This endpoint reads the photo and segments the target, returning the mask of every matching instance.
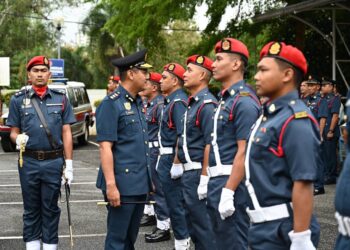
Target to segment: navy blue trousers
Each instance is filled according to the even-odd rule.
[[[112,207],[108,206],[107,227],[107,234],[105,242],[105,250],[135,250],[134,245],[136,241],[139,229],[140,222],[143,214],[144,206],[143,204],[127,204],[119,207]],[[147,195],[140,195],[138,196],[121,196],[121,201],[145,201]]]
[[[214,233],[213,232],[213,228],[207,212],[206,205],[206,200],[199,200],[198,198],[197,189],[200,181],[201,169],[197,170],[185,171],[182,177],[183,191],[183,195],[185,203],[186,210],[188,211],[188,221],[189,231],[191,238],[194,243],[196,250],[214,250],[216,249]]]
[[[157,163],[159,153],[159,149],[157,148],[151,148],[150,151],[150,160],[151,176],[153,184],[155,188],[154,193],[151,197],[157,202],[154,206],[155,213],[158,220],[162,221],[168,219],[169,217],[169,211],[165,198],[161,182],[160,181],[158,174],[155,168]]]
[[[45,243],[50,244],[58,244],[58,228],[61,210],[58,206],[58,200],[60,191],[62,171],[64,162],[63,158],[59,158],[50,160],[44,160],[40,161],[29,157],[24,157],[24,163],[22,168],[18,167],[22,193],[24,209],[23,220],[23,240],[27,242],[40,239]]]
[[[315,190],[316,189],[324,188],[324,181],[325,163],[326,159],[325,146],[324,141],[320,146],[320,154],[319,161],[317,165],[317,178],[314,183]]]
[[[340,233],[337,238],[336,243],[335,250],[349,250],[350,248],[350,237],[341,235]]]
[[[291,243],[288,233],[293,230],[293,220],[292,215],[291,217],[273,221],[262,223],[252,224],[249,230],[249,247],[253,250],[265,250],[269,249],[274,250],[289,250]],[[311,239],[315,247],[317,247],[319,242],[320,234],[320,227],[315,217],[313,215],[310,226],[311,233]]]
[[[223,220],[221,218],[218,210],[222,189],[225,186],[228,176],[219,176],[221,177],[210,178],[208,186],[207,205],[208,213],[214,229],[215,238],[217,246],[216,249],[221,250],[248,250],[248,238],[249,218],[246,212],[246,209],[248,205],[248,195],[245,187],[243,183],[240,184],[235,192],[234,201],[235,211],[233,215]]]
[[[175,239],[180,240],[189,238],[189,233],[187,225],[182,190],[181,177],[175,180],[171,179],[170,170],[172,166],[174,155],[173,154],[169,155],[161,155],[158,165],[157,172],[162,185],[166,201],[169,209],[169,213],[172,227],[174,234]]]
[[[325,139],[324,141],[325,153],[325,179],[328,180],[336,180],[337,174],[337,154],[336,156],[337,147],[338,137],[334,137],[333,139],[329,140]]]

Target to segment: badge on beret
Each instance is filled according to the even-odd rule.
[[[204,57],[203,56],[199,56],[198,58],[197,56],[196,63],[199,64],[203,64],[204,62]]]
[[[130,110],[131,108],[131,104],[129,102],[125,102],[124,105],[124,106],[126,110]]]
[[[25,98],[23,99],[23,103],[25,106],[30,104],[31,101],[29,100],[31,99]]]
[[[49,65],[49,62],[47,58],[45,56],[44,59],[44,63],[45,65]]]
[[[175,65],[174,64],[170,64],[168,67],[169,72],[170,71],[173,71],[175,67]]]
[[[222,47],[221,45],[222,49],[223,50],[230,50],[231,45],[230,42],[231,41],[225,40],[222,42]]]
[[[269,54],[274,55],[278,55],[281,51],[281,47],[282,47],[280,43],[276,42],[274,43],[270,46],[269,53]]]

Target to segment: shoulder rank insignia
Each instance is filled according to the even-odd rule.
[[[243,91],[241,93],[240,91],[240,96],[248,96],[251,94],[249,92]]]
[[[126,102],[125,101],[124,106],[126,110],[131,110],[131,106],[130,102]]]
[[[308,115],[306,111],[301,111],[303,112],[298,112],[294,114],[296,120],[297,119],[304,118],[308,117]]]
[[[110,95],[109,94],[109,98],[113,100],[115,99],[119,96],[118,93],[114,93]]]

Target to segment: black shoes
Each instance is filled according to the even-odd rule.
[[[324,188],[320,188],[316,189],[315,187],[314,192],[314,196],[318,195],[325,194],[325,189]]]
[[[163,230],[156,228],[153,232],[149,234],[145,234],[145,241],[148,243],[152,243],[165,241],[170,240],[171,236],[170,233],[170,229],[166,230]]]
[[[326,180],[325,178],[324,184],[327,185],[336,184],[336,178],[327,178]]]
[[[144,214],[142,218],[140,223],[140,227],[149,226],[157,225],[156,224],[156,217],[154,215],[150,216],[151,215]]]

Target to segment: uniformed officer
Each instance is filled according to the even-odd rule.
[[[33,87],[26,88],[18,92],[11,98],[7,125],[11,127],[11,140],[16,143],[18,147],[26,146],[23,155],[23,163],[20,157],[18,170],[20,178],[24,209],[23,220],[24,224],[23,231],[23,239],[26,243],[26,250],[40,250],[40,240],[43,241],[43,250],[52,250],[57,249],[58,237],[58,227],[60,215],[60,209],[57,204],[60,191],[60,186],[66,182],[70,185],[73,179],[73,164],[72,160],[73,150],[72,136],[70,124],[75,122],[73,111],[64,91],[47,88],[47,84],[51,75],[49,60],[44,56],[35,56],[27,63],[27,71],[28,77]]]
[[[181,180],[180,178],[183,172],[183,167],[177,157],[175,150],[178,142],[178,138],[182,135],[183,126],[181,119],[186,111],[187,103],[187,96],[182,89],[184,83],[183,80],[183,75],[185,70],[180,64],[174,63],[170,63],[164,66],[164,70],[162,74],[161,85],[161,91],[166,97],[164,103],[164,107],[162,111],[162,117],[159,131],[159,145],[160,155],[157,166],[157,172],[162,185],[166,201],[169,209],[169,213],[175,239],[175,250],[188,250],[190,245],[189,231],[188,231],[183,200]]]
[[[349,140],[343,140],[347,142],[347,154],[346,159],[344,163],[343,168],[338,180],[336,188],[335,202],[335,206],[336,212],[335,216],[338,222],[338,228],[339,234],[336,243],[335,250],[344,250],[350,248],[350,204],[349,199],[350,181],[349,183],[350,177],[350,147]],[[348,118],[346,126],[348,133],[350,129],[349,119],[350,115],[350,92],[348,92],[346,106],[346,113]]]
[[[316,79],[309,75],[309,79],[307,81],[309,95],[308,97],[307,106],[311,109],[312,113],[319,123],[320,127],[321,146],[320,163],[317,167],[317,178],[314,184],[314,195],[319,195],[325,193],[324,184],[324,165],[327,159],[326,160],[324,152],[323,133],[326,124],[326,120],[328,115],[328,110],[327,103],[326,99],[321,96],[320,92],[321,83]]]
[[[298,96],[297,87],[307,71],[307,62],[301,51],[294,47],[281,42],[271,42],[264,46],[260,54],[260,61],[258,65],[258,71],[255,75],[257,94],[269,97],[270,101],[263,105],[263,113],[255,124],[249,137],[245,162],[246,185],[251,199],[251,205],[247,211],[251,220],[251,225],[249,231],[249,245],[252,250],[261,249],[311,250],[318,246],[320,229],[316,219],[312,214],[313,206],[313,182],[316,178],[320,146],[320,137],[317,121],[303,102]]]
[[[306,104],[308,100],[310,95],[308,86],[308,82],[307,81],[303,81],[300,85],[300,99]]]
[[[232,38],[225,38],[215,44],[215,60],[212,66],[213,70],[213,78],[222,83],[222,89],[220,96],[219,105],[215,112],[214,119],[214,124],[210,152],[210,154],[205,156],[209,158],[209,163],[208,174],[210,178],[208,186],[207,204],[208,212],[215,230],[214,232],[217,245],[217,249],[233,249],[238,250],[243,249],[247,249],[247,238],[249,223],[249,218],[245,211],[247,206],[248,199],[244,183],[241,182],[244,174],[244,160],[246,141],[251,127],[258,117],[260,107],[260,103],[254,92],[243,79],[249,56],[248,48],[240,41]]]
[[[146,83],[147,73],[147,69],[152,66],[145,62],[146,50],[142,50],[131,55],[112,61],[112,64],[117,67],[121,73],[121,84],[113,94],[106,96],[96,111],[96,117],[97,139],[100,145],[100,150],[101,166],[98,174],[97,185],[104,193],[109,202],[107,224],[107,234],[105,244],[105,250],[120,249],[134,249],[134,244],[136,240],[144,207],[144,204],[123,204],[123,202],[141,202],[146,200],[147,194],[151,189],[151,185],[149,169],[149,155],[147,125],[141,99],[138,93],[144,89]]]
[[[148,128],[150,155],[150,159],[152,182],[155,188],[152,198],[157,202],[154,206],[154,210],[156,218],[156,227],[151,233],[145,234],[145,240],[150,243],[170,240],[170,221],[168,208],[165,200],[162,186],[155,168],[156,168],[157,161],[159,154],[159,144],[158,139],[159,127],[161,119],[161,111],[163,108],[164,98],[161,94],[160,87],[161,74],[155,72],[151,72],[147,81],[145,89],[142,93],[147,98],[146,113]]]
[[[115,90],[118,86],[120,82],[120,77],[118,76],[110,76],[109,79],[107,87],[107,95],[108,95],[115,91]]]
[[[188,108],[184,115],[183,122],[184,127],[182,136],[179,138],[178,149],[178,157],[184,168],[184,172],[182,177],[183,195],[186,209],[188,212],[188,221],[190,236],[195,245],[195,249],[208,249],[212,250],[216,249],[213,228],[206,209],[206,202],[204,198],[206,198],[207,186],[209,179],[207,175],[208,158],[204,158],[204,151],[209,151],[213,126],[213,118],[214,110],[217,105],[217,99],[209,92],[208,85],[212,75],[212,60],[207,57],[199,55],[193,55],[187,59],[187,69],[184,74],[184,85],[189,91],[191,95],[188,100]]]
[[[327,160],[325,162],[325,184],[335,184],[337,176],[337,144],[340,134],[339,125],[338,125],[340,106],[341,102],[339,96],[334,95],[333,90],[333,86],[335,85],[335,81],[326,79],[324,78],[322,81],[322,91],[325,95],[325,99],[327,100],[328,108],[328,114],[325,127],[323,134],[324,145],[325,149],[325,156]]]

